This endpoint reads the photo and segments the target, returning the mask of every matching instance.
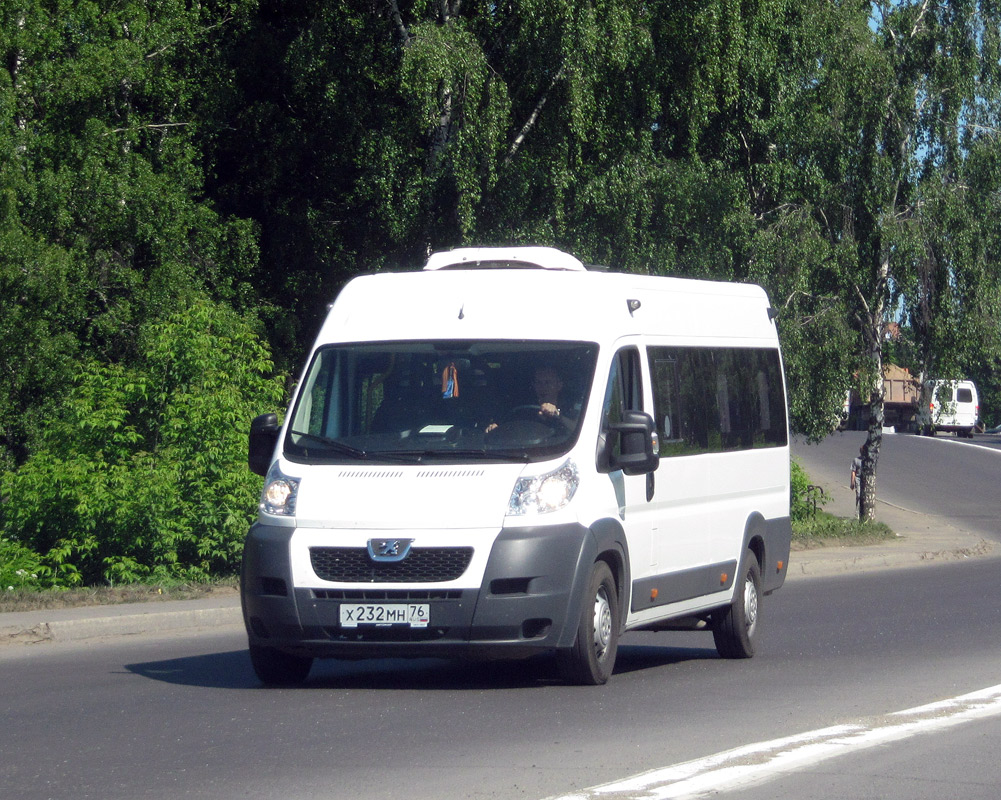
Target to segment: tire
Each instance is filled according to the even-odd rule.
[[[744,565],[733,601],[727,609],[713,619],[713,636],[718,653],[722,658],[734,659],[751,658],[755,652],[761,612],[761,576],[757,558],[753,551],[747,550],[744,557]]]
[[[263,684],[271,686],[293,686],[302,684],[307,677],[314,659],[308,657],[292,655],[270,647],[251,644],[249,648],[250,656],[254,671],[258,678]]]
[[[601,560],[594,564],[588,585],[573,647],[557,652],[557,664],[562,678],[568,683],[576,685],[601,685],[607,682],[613,671],[617,651],[620,623],[619,601],[614,578],[608,565]]]

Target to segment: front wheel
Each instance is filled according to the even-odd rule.
[[[568,683],[580,685],[600,685],[606,683],[613,671],[619,635],[620,617],[618,597],[614,578],[608,565],[602,561],[597,561],[593,566],[574,643],[571,648],[557,652],[557,662],[561,676]]]
[[[720,657],[732,659],[749,658],[754,655],[756,647],[756,637],[760,619],[761,605],[761,584],[760,569],[754,552],[749,550],[745,553],[742,574],[731,605],[713,620],[713,637]]]
[[[271,647],[250,644],[249,649],[252,665],[255,673],[262,683],[273,686],[295,686],[304,682],[311,668],[313,659],[309,657],[292,655]]]

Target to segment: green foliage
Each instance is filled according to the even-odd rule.
[[[851,330],[845,301],[837,290],[833,274],[839,253],[824,237],[811,207],[780,212],[769,225],[756,232],[752,246],[753,257],[749,278],[766,286],[779,313],[778,322],[784,355],[791,427],[811,441],[818,441],[828,435],[838,424],[852,373],[859,370],[861,361],[857,346],[857,335]]]
[[[810,489],[811,483],[809,476],[797,461],[792,459],[790,465],[790,514],[793,521],[798,522],[812,518],[825,503],[827,499],[825,495]]]
[[[195,298],[160,321],[150,321],[140,328],[138,360],[128,367],[89,360],[79,366],[71,394],[58,417],[47,426],[41,446],[21,468],[3,475],[4,534],[41,554],[51,580],[59,585],[130,582],[171,577],[191,579],[235,571],[260,484],[245,467],[247,421],[261,408],[278,407],[281,385],[266,376],[272,367],[265,348],[237,314],[202,298]]]
[[[218,36],[240,29],[251,3],[151,4],[127,0],[121,3],[0,3],[0,47],[6,67],[0,75],[0,290],[7,301],[0,305],[0,463],[0,468],[17,466],[35,448],[37,435],[58,407],[80,358],[124,363],[136,355],[139,326],[194,286],[242,310],[257,304],[248,283],[258,258],[254,227],[245,220],[221,218],[203,196],[202,155],[198,146],[199,114],[229,74],[219,59]]]
[[[46,582],[43,577],[45,571],[37,554],[31,550],[16,542],[0,536],[0,593],[36,590],[46,586]]]

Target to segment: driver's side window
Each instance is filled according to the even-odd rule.
[[[634,347],[620,349],[612,363],[606,388],[603,405],[602,430],[607,431],[609,425],[622,421],[626,410],[642,411],[642,386],[639,351]],[[617,438],[612,444],[611,454],[620,455],[620,444]]]

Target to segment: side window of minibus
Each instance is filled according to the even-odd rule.
[[[622,421],[625,410],[642,410],[642,384],[639,352],[634,346],[619,351],[612,362],[603,404],[603,431],[607,429],[608,424]],[[613,444],[613,453],[619,455],[619,444],[616,440]]]
[[[671,454],[681,441],[679,362],[675,351],[662,347],[648,348],[648,353],[656,423],[660,441],[660,456]]]

